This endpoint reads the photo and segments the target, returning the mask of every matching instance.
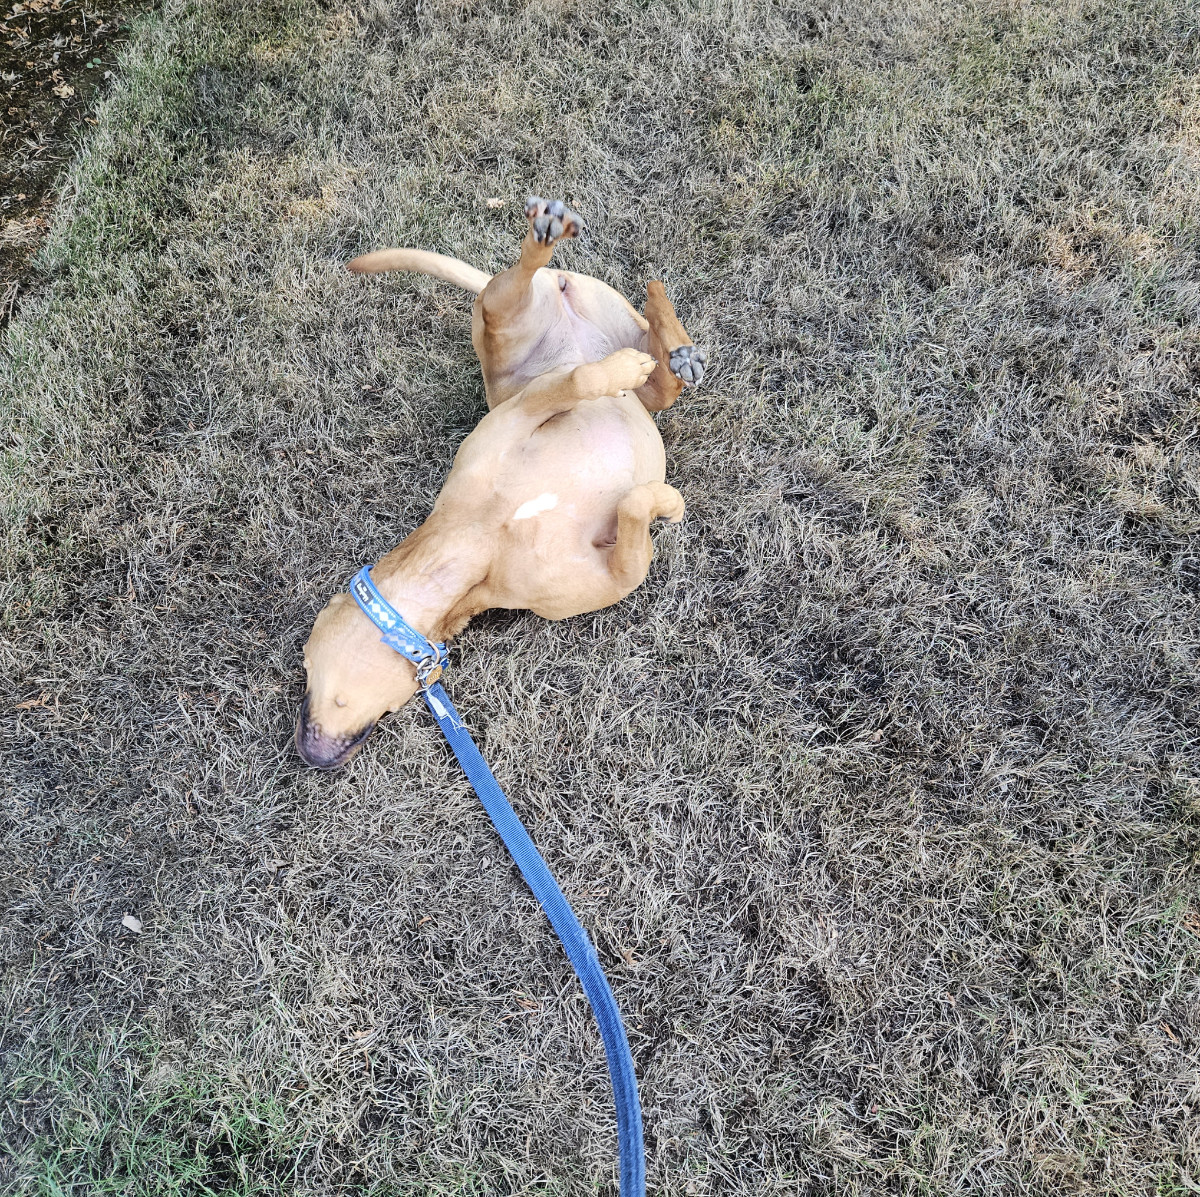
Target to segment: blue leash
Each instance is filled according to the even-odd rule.
[[[364,613],[382,633],[382,641],[416,665],[421,694],[509,852],[550,921],[582,985],[600,1029],[611,1080],[617,1116],[621,1197],[645,1197],[645,1165],[641,1112],[632,1057],[616,1001],[589,938],[475,744],[439,680],[449,657],[445,644],[431,642],[409,625],[381,594],[370,577],[370,566],[362,568],[350,582],[350,593]]]

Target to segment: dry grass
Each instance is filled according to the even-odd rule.
[[[142,29],[71,177],[36,290],[5,336],[3,700],[6,835],[0,1184],[23,1194],[611,1192],[614,1139],[600,1044],[567,964],[421,710],[395,716],[343,776],[304,772],[288,744],[305,633],[330,591],[418,522],[483,401],[462,294],[426,280],[353,280],[338,264],[380,243],[420,244],[495,269],[512,260],[526,190],[566,198],[590,223],[562,260],[640,297],[646,277],[664,277],[688,326],[711,349],[711,381],[660,419],[687,520],[657,533],[659,554],[646,587],[616,609],[554,626],[524,613],[486,615],[459,640],[448,684],[597,944],[626,1015],[645,1099],[652,1188],[661,1194],[922,1193],[1188,1194],[1200,1186],[1200,838],[1197,387],[1200,382],[1200,27],[1185,0],[1071,4],[614,3],[596,11],[441,2],[319,11],[300,1],[280,9],[176,3]]]

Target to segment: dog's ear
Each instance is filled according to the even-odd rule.
[[[381,642],[378,630],[368,621],[348,594],[338,594],[319,612],[303,652],[308,684],[296,727],[296,747],[307,762],[321,768],[337,767],[356,752],[380,718],[408,702],[417,690],[415,666]]]

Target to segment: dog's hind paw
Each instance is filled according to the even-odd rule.
[[[669,370],[686,385],[699,385],[703,379],[707,360],[707,353],[702,347],[694,345],[684,345],[670,351]]]
[[[535,241],[542,245],[552,244],[560,239],[576,237],[583,229],[583,221],[577,214],[565,207],[561,201],[549,201],[537,196],[531,196],[526,200],[525,210]]]

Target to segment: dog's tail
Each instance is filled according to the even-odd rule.
[[[370,274],[401,270],[422,273],[444,280],[470,292],[479,294],[491,279],[489,275],[455,258],[423,250],[399,248],[380,250],[357,257],[346,265],[351,272]]]

